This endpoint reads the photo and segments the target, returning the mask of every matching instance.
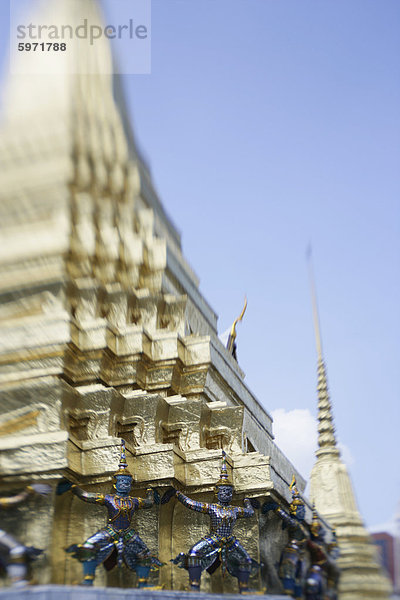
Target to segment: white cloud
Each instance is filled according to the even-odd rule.
[[[226,347],[231,329],[231,327],[228,328],[228,329],[219,335],[219,338],[223,345]]]
[[[307,409],[299,409],[287,410],[280,408],[275,410],[271,413],[274,420],[273,427],[276,442],[278,446],[286,455],[303,477],[308,480],[313,466],[315,462],[315,454],[318,442],[317,421],[313,414]],[[349,448],[344,444],[338,441],[338,446],[341,453],[341,457],[343,461],[348,467],[354,464],[355,460]]]
[[[342,460],[347,465],[345,466],[350,467],[355,463],[355,459],[351,452],[351,451],[348,446],[340,442],[338,442],[338,447],[340,451]]]
[[[280,408],[275,410],[271,413],[274,420],[273,426],[273,430],[275,437],[275,441],[279,447],[303,476],[308,479],[313,465],[315,461],[315,451],[317,447],[317,423],[315,418],[308,409],[301,409],[287,410]]]
[[[370,533],[378,533],[385,532],[389,533],[395,537],[400,537],[399,525],[394,517],[391,520],[386,522],[371,526],[368,529]]]

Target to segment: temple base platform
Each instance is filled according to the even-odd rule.
[[[251,600],[259,599],[260,595],[255,593],[243,595],[237,594],[214,594],[199,592],[164,590],[134,589],[108,588],[97,587],[87,588],[79,586],[45,585],[43,586],[30,586],[22,588],[0,588],[0,600],[113,600],[207,600],[242,600],[245,598]],[[288,596],[264,594],[268,600],[287,600]]]

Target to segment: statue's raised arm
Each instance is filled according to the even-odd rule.
[[[186,496],[182,492],[178,491],[176,493],[176,497],[183,505],[191,510],[204,513],[209,513],[209,509],[210,505],[207,503],[193,500]]]
[[[64,479],[59,482],[56,492],[58,496],[71,490],[73,494],[83,501],[89,503],[105,504],[105,496],[102,494],[92,492],[88,492],[82,489],[82,488],[66,479]]]
[[[13,496],[0,498],[0,508],[7,508],[16,506],[22,503],[26,500],[32,495],[37,494],[43,496],[47,496],[51,491],[51,487],[46,484],[39,484],[33,483],[17,494]]]
[[[169,502],[172,497],[176,497],[186,508],[199,512],[206,513],[206,515],[209,511],[210,505],[207,503],[194,500],[185,495],[181,492],[172,487],[171,487],[166,490],[161,500],[162,505]]]
[[[239,507],[238,511],[237,518],[246,518],[254,516],[255,514],[254,507],[259,508],[259,503],[254,501],[254,499],[245,498],[243,502],[244,504],[244,508]]]
[[[0,528],[0,551],[5,564],[5,569],[12,585],[17,586],[27,585],[28,581],[29,563],[44,551],[32,546],[28,547],[21,543],[10,534]],[[41,484],[33,483],[17,494],[0,498],[0,509],[10,509],[19,505],[28,500],[30,496],[37,494],[43,496],[47,496],[51,491],[51,487],[46,484]]]

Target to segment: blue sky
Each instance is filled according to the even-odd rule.
[[[301,410],[316,414],[316,358],[305,252],[308,241],[312,241],[324,350],[338,436],[345,449],[361,513],[369,526],[390,520],[400,499],[400,479],[395,462],[399,454],[399,392],[397,382],[400,353],[399,279],[400,231],[400,107],[399,37],[400,7],[399,2],[341,1],[233,0],[206,1],[152,0],[152,74],[124,78],[137,137],[151,165],[154,179],[164,204],[183,235],[184,253],[201,279],[201,289],[219,316],[219,332],[225,331],[240,311],[245,292],[249,302],[245,320],[238,326],[238,357],[248,384],[268,410]],[[304,452],[294,444],[303,425],[309,425],[305,412],[298,421],[288,414],[289,432],[282,432],[289,451],[307,468]]]
[[[123,76],[137,139],[150,165],[160,197],[183,237],[184,254],[200,278],[203,293],[219,316],[219,332],[225,331],[241,310],[244,294],[248,296],[248,312],[238,328],[238,358],[248,384],[268,411],[277,415],[277,441],[305,472],[312,463],[309,434],[300,449],[295,442],[316,412],[316,359],[305,249],[312,242],[323,343],[338,438],[344,447],[360,509],[368,527],[391,520],[400,499],[399,440],[400,279],[399,274],[400,244],[400,92],[399,41],[400,3],[396,0],[152,0],[152,74]],[[7,19],[2,19],[0,52],[4,53]]]

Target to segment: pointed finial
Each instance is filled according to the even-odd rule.
[[[224,450],[222,450],[222,462],[221,467],[220,478],[226,480],[228,479],[228,475],[226,461],[226,454]]]
[[[319,518],[318,514],[316,510],[315,504],[313,501],[312,508],[312,515],[311,531],[315,537],[317,535],[321,524]]]
[[[300,506],[304,506],[304,501],[303,501],[297,488],[297,484],[296,479],[294,474],[293,474],[291,483],[289,487],[290,492],[291,490],[292,496],[292,500],[290,504],[289,509],[290,513],[295,515],[297,511],[297,507]]]
[[[308,262],[312,302],[313,314],[314,326],[318,359],[322,359],[322,346],[320,330],[318,310],[316,294],[314,275],[313,271],[312,256],[312,247],[310,243],[307,248],[306,254]]]
[[[228,339],[227,346],[228,351],[234,356],[235,360],[237,360],[236,351],[236,345],[235,341],[236,337],[236,327],[237,323],[241,321],[245,313],[247,306],[247,299],[245,295],[244,305],[242,310],[239,316],[235,320],[232,325]]]
[[[216,487],[223,486],[232,486],[233,488],[233,484],[229,477],[228,471],[227,469],[226,454],[224,450],[222,450],[222,460],[220,472],[220,478],[216,485]]]
[[[307,249],[307,258],[309,266],[309,271],[313,311],[313,315],[318,361],[318,382],[317,386],[318,396],[318,445],[320,450],[317,452],[317,456],[322,453],[330,453],[340,456],[335,436],[335,429],[333,423],[332,409],[328,389],[326,371],[322,353],[322,344],[320,331],[319,318],[314,277],[312,265],[312,250],[310,244]]]
[[[122,468],[127,468],[126,453],[125,444],[125,440],[121,439],[120,454],[119,467]]]
[[[121,439],[120,452],[120,457],[118,466],[118,470],[114,473],[114,477],[118,475],[125,475],[133,477],[131,476],[133,475],[129,472],[126,457],[125,440]]]

